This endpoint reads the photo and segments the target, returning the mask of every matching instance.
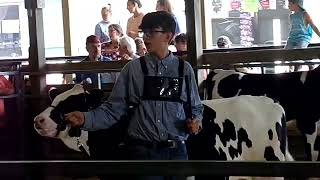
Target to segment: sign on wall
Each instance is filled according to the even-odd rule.
[[[259,0],[242,0],[241,3],[241,11],[244,12],[252,12],[250,13],[258,12],[259,8]]]

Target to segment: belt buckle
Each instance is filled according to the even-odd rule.
[[[172,148],[172,149],[177,147],[177,142],[173,140],[167,140],[168,144],[168,148]]]

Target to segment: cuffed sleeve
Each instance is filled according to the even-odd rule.
[[[191,87],[186,87],[189,88],[190,88],[191,98],[192,116],[193,118],[198,120],[201,122],[203,117],[202,112],[203,114],[203,107],[199,96],[198,87],[196,83],[195,76],[192,68],[190,64],[188,63],[186,63],[188,68],[188,75],[190,79],[189,80],[190,83],[189,83]]]

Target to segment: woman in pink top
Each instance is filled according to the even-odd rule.
[[[126,32],[128,36],[134,39],[139,36],[138,35],[139,28],[138,28],[141,23],[143,16],[144,18],[144,13],[142,13],[140,8],[142,7],[140,0],[128,0],[127,3],[127,8],[130,13],[133,13],[133,17],[132,15],[128,20],[127,25],[127,30]]]

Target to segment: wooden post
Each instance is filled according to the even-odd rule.
[[[29,39],[30,43],[29,52],[29,64],[31,72],[30,76],[31,90],[33,97],[38,97],[41,95],[45,94],[46,80],[45,75],[39,73],[44,72],[45,62],[45,52],[44,35],[43,18],[43,14],[42,9],[44,6],[44,0],[25,0],[25,4],[27,11],[28,15],[29,31]],[[38,101],[38,105],[33,108],[33,113],[37,113],[41,110],[40,108],[42,103]]]
[[[25,118],[25,123],[27,127],[30,127],[30,129],[26,130],[26,143],[24,144],[29,144],[29,142],[33,142],[36,145],[31,148],[25,146],[27,157],[33,159],[42,158],[47,153],[51,153],[46,150],[46,147],[42,141],[34,142],[38,140],[32,135],[34,130],[27,124],[33,124],[33,118],[42,111],[46,104],[45,99],[39,97],[45,93],[46,85],[46,77],[44,73],[45,69],[45,49],[44,38],[43,15],[42,9],[44,6],[44,0],[25,0],[25,7],[27,10],[28,15],[29,35],[30,46],[29,47],[29,67],[31,73],[29,77],[31,85],[31,92],[32,98],[26,99],[25,103],[26,103],[29,113],[26,113]],[[46,179],[42,176],[45,176],[42,171],[37,178],[42,179]]]
[[[200,75],[198,75],[198,71],[196,68],[201,57],[203,53],[202,32],[201,7],[201,3],[203,3],[203,0],[185,0],[186,23],[187,27],[188,41],[188,59],[194,69],[195,75],[198,82],[202,80],[203,78],[200,70]]]
[[[65,56],[70,56],[72,55],[71,44],[71,39],[70,24],[69,7],[69,0],[62,0],[62,9],[63,21],[64,39],[64,46]]]

